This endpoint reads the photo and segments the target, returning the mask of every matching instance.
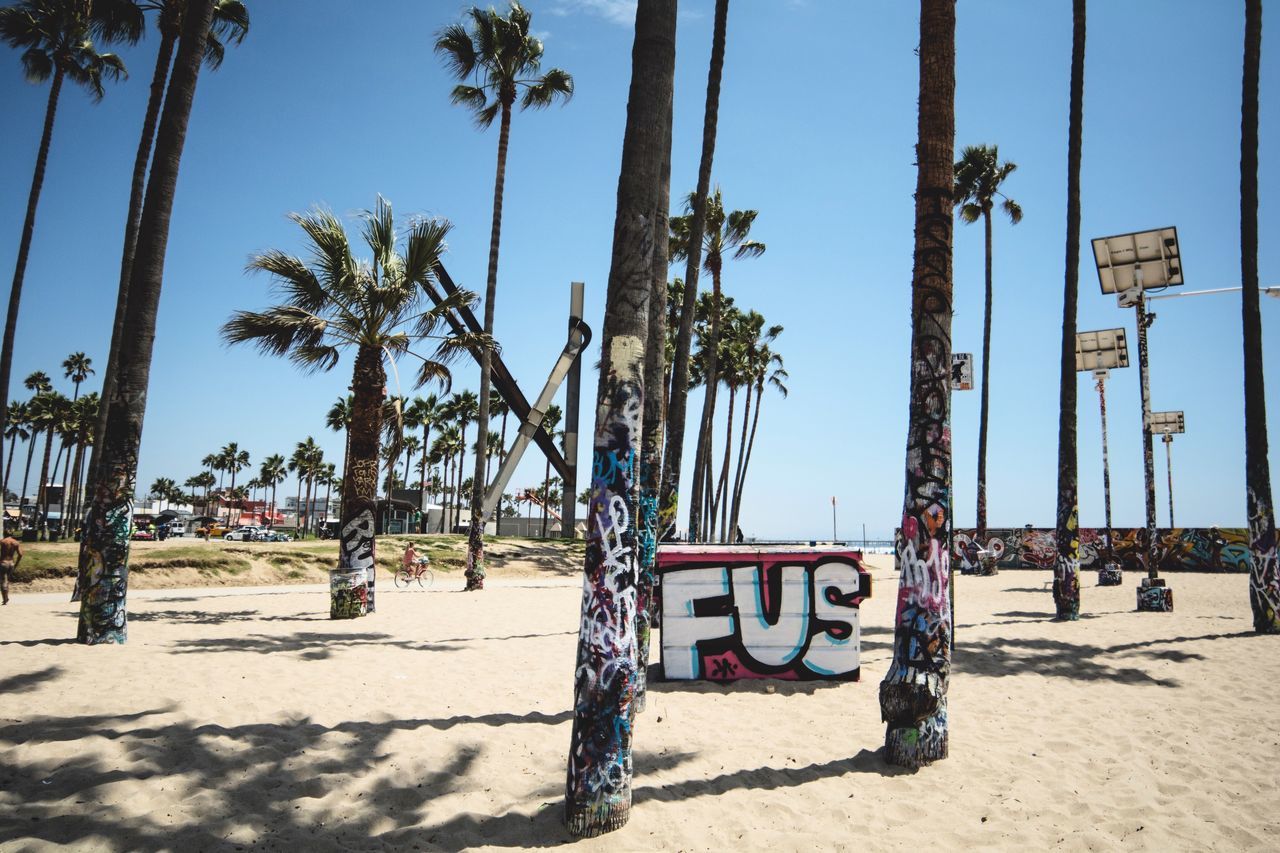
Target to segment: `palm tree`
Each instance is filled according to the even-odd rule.
[[[740,464],[736,480],[730,524],[730,530],[736,533],[738,529],[741,503],[758,424],[764,392],[766,385],[775,389],[786,399],[789,391],[785,383],[789,376],[783,365],[783,358],[763,344],[751,359],[751,368],[754,384],[755,405],[751,418],[750,434],[744,451],[740,451]],[[747,399],[750,408],[751,397],[749,392]],[[744,408],[744,436],[746,412]],[[782,330],[779,325],[775,329]]]
[[[25,78],[34,84],[51,80],[42,134],[33,175],[16,263],[0,356],[0,413],[7,409],[14,340],[23,285],[61,87],[65,78],[87,90],[95,104],[106,94],[102,82],[126,76],[125,64],[114,54],[97,52],[93,39],[105,43],[123,41],[133,44],[142,36],[142,13],[129,0],[97,0],[93,4],[77,0],[20,0],[14,5],[0,9],[0,39],[22,52],[21,60]]]
[[[728,526],[729,504],[729,475],[733,444],[733,430],[738,390],[751,385],[748,376],[748,317],[736,309],[725,317],[725,331],[721,338],[718,359],[722,384],[730,391],[725,422],[726,440],[721,470],[717,480],[711,505],[711,526],[715,527],[715,515],[719,513],[719,539],[721,543],[732,541]]]
[[[228,491],[235,492],[236,473],[250,466],[249,452],[240,450],[237,443],[232,442],[222,448],[219,455],[220,470],[229,472],[231,476]],[[228,524],[230,524],[230,507],[228,507]]]
[[[458,426],[449,422],[442,413],[443,422],[436,439],[432,444],[431,457],[444,465],[444,476],[441,484],[442,492],[442,504],[441,533],[446,532],[449,528],[447,520],[457,506],[456,502],[453,498],[453,471],[460,466],[460,462],[455,462],[455,457],[460,455],[464,448],[461,433]]]
[[[386,380],[383,358],[410,354],[422,360],[417,383],[450,375],[442,360],[469,347],[489,347],[489,336],[466,334],[439,337],[436,331],[446,314],[474,301],[474,294],[462,290],[429,308],[423,308],[427,288],[436,285],[436,273],[450,224],[440,219],[416,219],[410,223],[402,251],[397,238],[391,204],[379,197],[375,210],[363,212],[364,238],[374,256],[369,263],[355,260],[344,226],[327,210],[291,217],[305,232],[314,256],[314,268],[300,258],[275,249],[252,257],[247,269],[269,273],[285,303],[260,312],[239,311],[223,326],[222,335],[230,344],[252,343],[268,354],[290,357],[304,371],[332,370],[344,349],[356,350],[351,387],[353,394],[348,461],[342,484],[339,567],[369,571],[369,610],[373,610],[374,533],[383,396]],[[419,356],[410,349],[414,341],[426,338],[437,342],[433,358]],[[330,615],[349,616],[335,607]]]
[[[630,84],[602,338],[593,454],[592,505],[596,509],[588,526],[580,632],[575,671],[574,714],[566,780],[565,825],[573,835],[590,837],[622,827],[630,814],[632,777],[631,738],[638,663],[636,628],[639,570],[639,480],[632,462],[641,452],[646,346],[661,346],[661,338],[651,343],[649,305],[653,279],[652,245],[666,235],[654,230],[658,200],[663,197],[664,147],[671,144],[666,122],[671,107],[675,58],[676,0],[649,0],[638,5]]]
[[[711,454],[711,435],[718,381],[718,346],[722,291],[722,266],[726,254],[731,252],[734,259],[758,257],[766,250],[765,244],[749,239],[751,228],[759,212],[754,210],[726,212],[722,204],[721,191],[718,186],[713,194],[707,198],[705,208],[705,231],[701,242],[704,255],[703,268],[713,277],[712,306],[705,394],[698,446],[695,455],[695,471],[709,469]],[[676,260],[686,260],[692,250],[693,233],[692,212],[697,194],[690,194],[686,206],[690,213],[670,220],[671,257]],[[692,493],[690,523],[690,535],[701,528],[702,480],[695,476]]]
[[[43,403],[35,403],[34,397],[27,404],[27,410],[28,424],[33,427],[28,447],[28,457],[24,474],[22,492],[18,499],[20,504],[26,497],[30,471],[36,441],[42,428],[40,419],[43,415],[40,410]],[[24,380],[24,387],[28,390],[33,391],[36,396],[49,392],[52,388],[48,375],[41,371],[37,371],[28,375]]]
[[[352,395],[337,398],[334,405],[327,411],[325,422],[327,427],[335,432],[343,434],[346,438],[344,442],[343,472],[346,470],[349,454],[349,430],[351,422],[353,399]]]
[[[276,491],[278,484],[286,480],[286,460],[281,454],[273,454],[266,457],[260,464],[259,477],[265,488],[269,487],[271,491],[270,508],[268,527],[272,526],[270,521],[274,516],[276,504]]]
[[[732,541],[738,529],[741,499],[750,452],[754,439],[764,388],[767,383],[777,389],[785,397],[789,391],[784,383],[787,376],[781,356],[773,353],[769,346],[784,330],[780,324],[764,329],[765,318],[756,311],[750,311],[745,315],[742,327],[743,361],[740,380],[745,390],[742,427],[738,455],[730,498],[726,501],[732,505],[727,530]],[[753,392],[756,398],[753,417]],[[748,421],[751,434],[748,442]]]
[[[416,397],[405,412],[406,425],[421,428],[423,432],[420,446],[422,451],[421,460],[421,476],[424,499],[426,494],[427,469],[430,444],[430,429],[438,423],[440,403],[436,394],[430,394],[426,397]],[[424,502],[420,529],[420,533],[427,533],[427,515]]]
[[[130,280],[136,249],[148,165],[150,161],[159,115],[168,81],[174,48],[180,36],[187,0],[133,0],[141,10],[158,12],[156,23],[161,36],[139,143],[135,156],[128,207],[116,306],[103,392],[108,400],[113,395]],[[211,29],[205,36],[204,62],[212,71],[221,66],[225,52],[224,42],[239,44],[248,32],[249,22],[247,10],[240,0],[215,0]],[[101,426],[105,427],[106,410],[101,414]]]
[[[946,708],[951,646],[951,611],[948,597],[951,512],[949,423],[952,298],[952,229],[955,63],[955,0],[921,0],[919,55],[919,101],[912,303],[911,374],[903,521],[896,547],[899,581],[892,662],[880,686],[881,715],[886,722],[885,760],[891,764],[915,768],[946,757],[948,744]]]
[[[9,449],[4,468],[3,491],[8,491],[13,456],[18,440],[27,441],[32,438],[32,433],[27,429],[28,423],[28,412],[26,404],[17,401],[13,401],[9,403],[5,418],[3,437],[10,441]]]
[[[492,482],[492,478],[490,474],[491,464],[494,458],[501,458],[502,454],[502,446],[500,434],[497,431],[489,430],[486,445],[488,458],[485,469],[486,487],[486,491]]]
[[[74,520],[78,520],[82,515],[83,493],[82,487],[84,454],[86,448],[93,447],[94,435],[100,404],[100,395],[96,392],[91,392],[74,401],[72,405],[71,419],[73,426],[73,437],[75,452],[70,483],[73,488],[69,502],[72,511],[64,515],[73,520],[72,525],[73,533],[75,528]]]
[[[1241,163],[1241,206],[1242,314],[1245,373],[1246,504],[1251,548],[1250,600],[1254,629],[1257,633],[1280,634],[1280,563],[1277,556],[1276,528],[1269,473],[1259,296],[1257,208],[1258,204],[1258,102],[1262,15],[1262,0],[1246,0],[1243,76]]]
[[[686,268],[672,368],[672,376],[666,412],[664,460],[659,515],[668,521],[670,535],[674,536],[680,486],[687,412],[687,398],[690,385],[690,362],[699,273],[718,121],[718,107],[725,50],[728,0],[716,0],[698,180],[687,225],[688,251],[684,257]],[[689,536],[696,537],[696,527],[690,519]],[[673,251],[671,261],[681,260]]]
[[[979,540],[985,540],[987,522],[986,501],[986,459],[988,423],[989,371],[992,315],[992,212],[997,196],[1001,198],[1001,207],[1014,225],[1021,221],[1022,211],[1018,203],[1002,193],[999,187],[1017,167],[1013,162],[1000,163],[997,146],[978,145],[964,147],[960,160],[955,163],[955,202],[962,220],[971,224],[982,218],[985,232],[985,303],[981,377],[980,382],[980,412],[976,512],[976,534]]]
[[[487,128],[500,116],[500,122],[490,244],[484,306],[483,333],[493,335],[505,174],[512,110],[519,95],[521,109],[549,107],[558,98],[567,101],[573,94],[573,78],[559,67],[542,72],[543,43],[529,33],[531,14],[513,0],[506,18],[493,9],[486,11],[474,6],[466,13],[470,20],[471,30],[459,22],[441,30],[434,45],[450,73],[460,82],[451,93],[452,102],[470,109],[479,128]],[[492,351],[481,352],[480,396],[478,406],[479,429],[471,501],[471,517],[466,574],[468,591],[483,588],[483,527],[484,471],[488,456],[487,447],[492,361]]]
[[[176,481],[170,478],[160,477],[153,482],[149,490],[150,495],[154,497],[161,503],[172,500],[173,493],[177,490],[177,486]]]
[[[1068,139],[1066,255],[1060,372],[1060,404],[1056,522],[1057,557],[1055,561],[1053,591],[1057,620],[1078,621],[1080,609],[1077,459],[1077,376],[1075,370],[1075,348],[1080,240],[1080,183],[1086,20],[1085,0],[1073,0],[1073,28]]]
[[[326,486],[326,494],[324,508],[323,518],[326,523],[328,522],[329,508],[332,489],[337,473],[335,463],[325,463],[319,466],[317,473],[320,482]]]
[[[404,462],[405,468],[404,479],[404,483],[408,486],[410,475],[410,466],[413,455],[417,453],[422,447],[420,440],[415,436],[409,435],[401,440],[401,448],[404,455]]]
[[[92,503],[86,519],[80,555],[79,584],[83,593],[77,637],[86,644],[126,641],[127,560],[129,549],[127,523],[123,523],[134,491],[138,453],[145,411],[158,304],[163,281],[164,261],[182,151],[215,0],[189,0],[162,114],[139,229],[114,389],[102,404],[111,407],[98,443]]]
[[[69,413],[70,403],[63,395],[52,391],[39,394],[30,401],[31,420],[37,431],[44,430],[45,440],[42,464],[37,490],[37,504],[42,514],[42,521],[47,518],[49,500],[46,488],[50,471],[51,455],[54,433],[60,429]]]
[[[79,398],[79,388],[82,382],[95,372],[92,367],[92,359],[88,357],[82,352],[75,352],[68,356],[62,363],[65,377],[71,380],[74,384],[73,401]]]
[[[462,494],[461,488],[465,458],[467,425],[478,418],[479,402],[477,395],[468,389],[454,394],[442,405],[441,416],[449,421],[456,422],[459,430],[459,439],[457,449],[459,460],[455,470],[456,489],[454,503],[456,523],[460,523],[460,517]],[[467,589],[472,589],[472,583],[478,583],[481,589],[483,585],[483,573],[473,579],[472,572],[467,575]]]
[[[554,438],[559,437],[563,440],[563,433],[556,430],[563,416],[562,410],[558,405],[552,404],[547,409],[542,422],[542,426],[550,437]],[[548,496],[550,492],[551,477],[550,472],[550,462],[548,458],[544,474],[544,485],[542,491],[543,504],[542,511],[541,537],[546,539],[548,520]]]
[[[506,434],[508,417],[510,413],[510,407],[496,390],[490,389],[489,418],[501,417],[501,425],[498,442],[499,456],[500,462],[505,461],[507,453],[505,438]]]

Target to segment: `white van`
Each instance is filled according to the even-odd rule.
[[[174,521],[169,524],[168,531],[168,535],[171,537],[183,537],[186,533],[186,525],[182,522]]]

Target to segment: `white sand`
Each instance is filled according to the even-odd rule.
[[[20,595],[0,613],[0,848],[104,850],[287,849],[480,849],[559,845],[571,840],[560,824],[580,594],[576,580],[498,580],[481,595],[444,590],[401,592],[382,584],[377,615],[347,623],[327,620],[327,592],[317,587],[137,592],[133,597],[128,646],[86,648],[74,644],[75,612],[63,595]],[[1007,571],[994,578],[958,578],[957,648],[951,690],[951,758],[913,774],[886,768],[876,688],[889,656],[896,585],[889,558],[875,558],[876,592],[863,608],[863,682],[838,685],[655,683],[635,736],[635,805],[626,828],[576,846],[584,850],[871,849],[1279,849],[1280,845],[1280,638],[1251,634],[1244,576],[1174,575],[1174,614],[1135,614],[1133,576],[1120,588],[1097,588],[1087,575],[1081,622],[1052,623],[1046,572]]]

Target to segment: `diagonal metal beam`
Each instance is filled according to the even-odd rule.
[[[492,359],[492,383],[520,423],[530,418],[531,406],[498,353],[494,351]],[[532,437],[551,465],[562,479],[567,479],[569,472],[565,459],[546,430],[540,424]],[[483,333],[483,328],[469,308],[464,306],[456,313],[447,311],[446,320],[456,333],[467,331],[474,333]],[[458,288],[442,264],[437,263],[435,272],[447,296],[457,292]],[[428,292],[436,304],[442,301],[438,294],[428,288]],[[473,352],[473,356],[479,361],[478,353]]]

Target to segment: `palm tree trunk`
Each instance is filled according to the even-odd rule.
[[[980,417],[978,441],[978,457],[976,511],[976,536],[980,544],[985,542],[987,525],[986,472],[989,400],[989,377],[993,290],[992,279],[992,222],[990,210],[983,210],[985,237],[985,302],[980,399]]]
[[[110,411],[102,442],[99,472],[80,550],[79,585],[83,591],[77,639],[88,644],[125,641],[129,542],[128,536],[155,331],[156,313],[162,286],[165,254],[179,166],[215,0],[189,0],[185,10],[182,34],[158,132],[154,161],[150,174],[131,279],[116,388],[111,399],[103,401]]]
[[[690,241],[679,327],[672,369],[673,375],[668,409],[667,434],[664,464],[663,492],[660,499],[660,517],[670,522],[660,535],[662,539],[672,539],[675,535],[689,388],[690,356],[699,272],[702,260],[702,244],[705,228],[705,211],[713,162],[718,118],[718,105],[724,56],[728,0],[716,0],[712,46],[708,78],[700,166],[690,227]],[[688,531],[691,540],[696,536],[700,495],[695,467],[694,492],[690,500],[691,514]]]
[[[637,673],[636,633],[639,527],[637,462],[641,448],[646,341],[661,346],[649,333],[649,300],[652,287],[654,243],[668,236],[654,233],[655,212],[662,169],[665,120],[671,101],[675,54],[676,0],[645,0],[638,4],[631,80],[602,337],[592,481],[581,625],[575,675],[574,713],[566,783],[565,824],[572,835],[591,837],[625,825],[631,806],[631,740]]]
[[[14,342],[26,267],[33,235],[36,215],[46,168],[51,139],[64,72],[59,68],[55,67],[47,103],[45,119],[30,190],[9,301],[2,346],[0,346],[0,431],[3,427],[8,405]]]
[[[1058,487],[1056,521],[1057,555],[1054,574],[1054,596],[1057,619],[1078,621],[1080,608],[1077,463],[1077,378],[1075,370],[1075,337],[1076,333],[1080,230],[1080,177],[1082,150],[1082,126],[1086,20],[1086,0],[1073,0],[1073,31],[1069,118],[1066,254],[1060,376],[1060,407],[1058,457]]]
[[[103,375],[103,388],[95,433],[95,450],[90,456],[89,470],[91,483],[95,476],[98,455],[96,448],[100,445],[108,414],[107,401],[112,398],[115,388],[125,312],[136,247],[147,174],[158,119],[169,75],[173,50],[178,33],[172,21],[173,4],[165,4],[161,12],[161,40],[152,79],[142,131],[134,162],[113,328],[106,369]]]
[[[72,496],[69,501],[70,511],[64,511],[64,535],[75,535],[76,521],[79,517],[79,506],[81,498],[81,494],[79,482],[83,460],[84,445],[78,442],[75,446],[75,455],[72,467],[72,476],[69,481]]]
[[[382,399],[386,376],[382,361],[382,352],[378,347],[362,346],[358,352],[352,380],[353,399],[348,472],[343,481],[340,530],[339,565],[341,570],[364,572],[367,584],[365,601],[361,601],[357,589],[344,588],[331,581],[331,618],[354,618],[374,611],[376,503],[378,481]]]
[[[665,351],[667,304],[668,240],[662,238],[669,233],[670,184],[673,104],[668,98],[662,123],[661,164],[653,218],[654,240],[649,301],[648,338],[644,368],[645,400],[640,448],[639,495],[639,542],[636,622],[637,656],[635,709],[638,714],[646,708],[648,666],[650,657],[651,628],[657,608],[655,564],[658,532],[663,522],[659,517],[659,500],[662,470],[662,451],[666,406]],[[661,386],[664,393],[654,393]]]
[[[15,451],[18,437],[16,432],[11,438],[10,445],[4,470],[2,489],[7,492],[8,488],[13,456]]]
[[[949,427],[952,296],[952,229],[955,62],[955,0],[921,0],[919,55],[920,64],[915,243],[913,267],[910,401],[903,521],[896,548],[900,576],[892,662],[880,686],[881,713],[887,724],[884,754],[887,763],[915,768],[946,757],[948,745],[946,702],[950,664],[952,620],[949,601],[951,500]]]
[[[471,518],[465,574],[466,580],[465,591],[483,590],[485,574],[483,543],[484,520],[482,513],[486,480],[485,469],[488,458],[489,403],[491,394],[492,352],[486,348],[481,353],[481,370],[478,399],[478,431],[471,500]],[[491,335],[493,331],[506,162],[508,149],[512,104],[515,93],[514,88],[509,92],[498,93],[502,103],[497,160],[483,326],[485,333]]]
[[[707,355],[704,402],[697,449],[695,455],[695,470],[705,470],[707,495],[710,500],[713,421],[718,390],[718,346],[722,305],[722,294],[719,268],[712,271],[713,287],[709,339],[706,345]],[[700,512],[703,480],[695,477],[693,504],[695,512]],[[709,541],[709,530],[712,525],[708,525],[701,537],[702,541]],[[692,516],[690,526],[692,530],[697,527]]]
[[[302,499],[303,489],[303,478],[300,471],[299,474],[296,495],[296,505],[295,528],[299,540],[305,539],[305,529],[303,523],[303,503]]]
[[[731,498],[732,503],[729,527],[731,532],[732,540],[736,542],[739,518],[740,499],[744,470],[747,435],[752,409],[752,399],[754,391],[754,386],[749,379],[746,384],[746,392],[744,398],[743,419],[737,463],[735,469]]]
[[[420,465],[420,473],[422,494],[427,496],[427,472],[429,449],[428,441],[429,437],[429,426],[424,423],[423,430],[423,444]],[[419,532],[425,535],[428,531],[427,512],[424,507],[420,521]]]
[[[756,386],[756,402],[750,430],[750,438],[747,442],[745,453],[742,458],[741,471],[735,500],[734,513],[731,523],[732,528],[736,531],[738,527],[740,507],[750,460],[754,444],[759,416],[762,405],[764,386],[763,381]]]
[[[38,435],[38,431],[33,428],[28,443],[28,457],[24,473],[22,493],[19,497],[19,503],[25,500],[29,482],[29,476]]]
[[[1269,634],[1280,633],[1280,564],[1277,557],[1276,528],[1269,473],[1259,294],[1257,213],[1258,203],[1257,177],[1258,167],[1258,97],[1262,23],[1262,0],[1246,0],[1242,113],[1241,172],[1241,209],[1242,315],[1244,348],[1247,509],[1252,559],[1250,579],[1250,601],[1255,632]]]
[[[41,539],[45,537],[48,507],[47,488],[50,466],[54,428],[52,424],[47,428],[37,493],[37,505],[41,514]]]
[[[717,484],[715,502],[720,514],[720,543],[731,541],[731,532],[727,530],[729,498],[727,494],[729,473],[731,458],[733,423],[736,393],[736,387],[730,385],[726,422],[726,444],[720,477]]]
[[[541,500],[541,538],[547,538],[548,507],[550,491],[550,464],[548,459],[545,468],[543,489],[540,496]]]

